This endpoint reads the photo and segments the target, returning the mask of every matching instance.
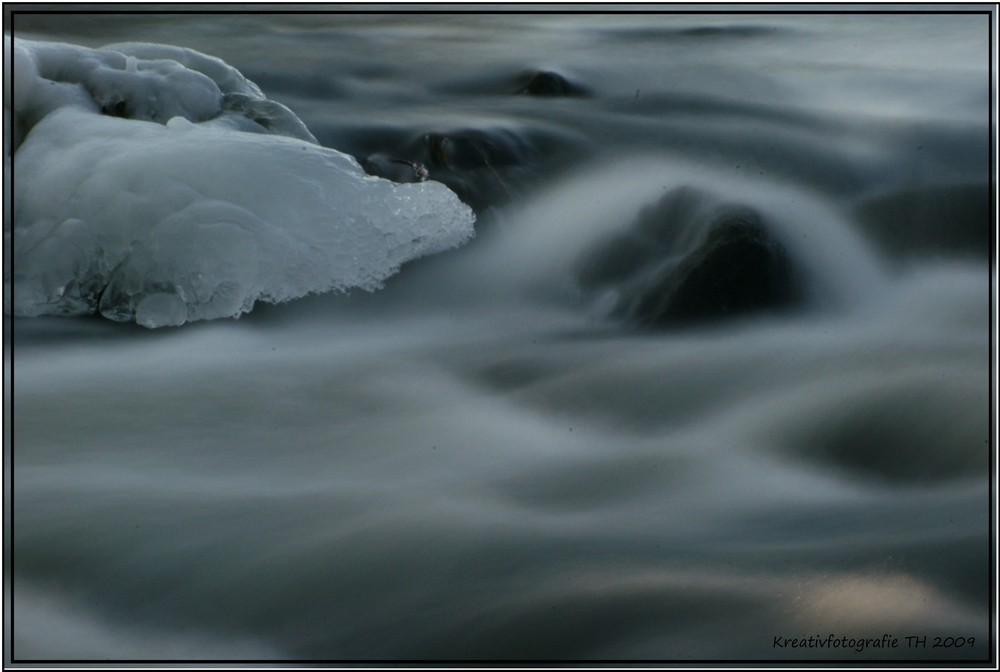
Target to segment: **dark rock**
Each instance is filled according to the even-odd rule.
[[[444,131],[422,132],[397,139],[387,138],[379,139],[376,151],[361,154],[366,157],[362,164],[369,173],[401,182],[420,181],[421,177],[444,183],[477,212],[482,212],[490,207],[504,204],[523,194],[525,189],[533,183],[548,155],[558,159],[560,155],[555,152],[543,153],[542,148],[552,144],[548,139],[535,137],[511,128],[467,128]]]
[[[681,188],[669,194],[654,206],[644,209],[633,226],[627,232],[603,243],[578,265],[577,277],[582,287],[598,295],[610,293],[616,297],[610,314],[644,326],[666,326],[776,311],[793,306],[800,297],[799,281],[792,261],[783,245],[775,238],[756,211],[736,206],[720,206],[696,190]]]
[[[682,319],[705,319],[744,314],[788,306],[793,300],[791,263],[783,247],[774,240],[753,214],[726,215],[714,222],[704,243],[688,255],[676,266],[659,275],[653,285],[635,297],[629,311],[632,318],[642,323],[659,323]]]
[[[407,157],[415,157],[415,162],[426,166],[431,178],[447,185],[465,202],[478,211],[490,206],[508,202],[519,193],[520,186],[526,182],[538,160],[538,152],[530,140],[508,129],[466,129],[447,132],[425,133],[412,141],[403,151]]]
[[[532,152],[528,145],[513,134],[502,130],[487,131],[479,130],[468,130],[449,133],[427,133],[420,139],[424,145],[424,152],[430,164],[439,168],[465,170],[499,166],[514,165],[529,157]]]
[[[517,93],[539,96],[565,97],[570,96],[583,96],[588,94],[587,90],[579,85],[572,83],[563,76],[555,72],[549,71],[538,71],[526,74],[527,80],[519,89]]]
[[[446,128],[367,126],[345,127],[334,133],[328,131],[317,133],[322,145],[335,147],[356,157],[368,173],[399,182],[419,181],[420,177],[445,184],[480,215],[491,209],[525,197],[546,180],[576,165],[593,150],[588,138],[553,130],[544,124],[504,124]]]
[[[686,187],[681,187],[672,191],[658,202],[643,209],[633,224],[628,230],[602,242],[586,256],[577,269],[578,278],[585,287],[620,284],[627,279],[635,277],[678,254],[691,245],[686,239],[696,232],[693,223],[704,216],[699,212],[705,208],[706,195],[697,190]]]

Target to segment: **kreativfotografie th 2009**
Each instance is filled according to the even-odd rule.
[[[878,638],[855,638],[830,634],[826,637],[818,635],[807,637],[790,638],[777,635],[773,637],[773,649],[830,649],[851,650],[861,653],[868,649],[925,648],[955,648],[974,647],[975,637],[935,637],[929,642],[927,636],[909,635],[899,637],[889,634],[884,634]]]

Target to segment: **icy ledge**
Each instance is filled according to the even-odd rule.
[[[115,45],[98,50],[5,38],[6,63],[12,63],[14,108],[5,110],[13,120],[13,232],[13,273],[6,279],[9,311],[18,316],[91,314],[97,312],[113,320],[136,322],[147,327],[176,326],[188,321],[238,316],[251,310],[255,301],[282,302],[312,293],[358,288],[374,291],[407,260],[463,245],[474,235],[474,214],[445,186],[435,182],[399,184],[367,175],[352,157],[318,145],[301,121],[289,109],[265,98],[258,88],[221,60],[179,47],[144,44]]]

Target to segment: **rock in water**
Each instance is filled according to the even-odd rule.
[[[564,76],[556,72],[543,70],[527,74],[527,82],[519,89],[519,93],[537,96],[565,97],[570,96],[585,96],[589,92],[581,86],[571,82]]]
[[[710,226],[706,240],[671,270],[663,274],[654,285],[636,297],[630,315],[638,321],[655,323],[683,319],[708,319],[784,307],[793,300],[791,264],[783,247],[775,241],[752,213],[724,214]]]
[[[642,211],[633,226],[624,234],[602,243],[578,264],[577,276],[582,286],[608,302],[611,314],[644,326],[668,326],[780,310],[794,305],[800,297],[800,287],[794,265],[786,250],[754,210],[737,206],[716,205],[706,195],[692,189],[680,188],[664,197],[659,203]]]
[[[857,214],[865,230],[881,247],[884,254],[903,258],[916,254],[946,254],[952,256],[987,258],[991,249],[990,236],[994,224],[990,209],[989,186],[985,183],[960,183],[951,185],[908,187],[869,196],[858,205]]]
[[[516,129],[502,128],[460,128],[446,131],[420,132],[399,141],[390,149],[386,147],[368,155],[364,164],[370,174],[400,182],[420,182],[424,171],[429,177],[446,185],[476,211],[508,202],[533,181],[544,158],[544,150],[557,142],[546,138],[535,138]]]
[[[367,175],[351,156],[320,146],[289,108],[264,98],[258,88],[222,61],[179,47],[133,44],[99,50],[7,39],[4,47],[14,58],[15,117],[19,144],[13,156],[13,266],[9,310],[21,316],[100,313],[106,317],[150,327],[175,326],[191,320],[236,317],[251,310],[256,301],[281,302],[314,293],[355,288],[375,290],[407,260],[459,246],[473,237],[474,213],[441,183],[397,184]]]

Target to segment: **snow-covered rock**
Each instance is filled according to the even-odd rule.
[[[107,317],[151,327],[178,325],[191,320],[238,316],[250,310],[255,301],[281,302],[317,292],[355,288],[374,290],[408,260],[461,245],[473,236],[474,214],[440,183],[399,184],[367,175],[352,157],[318,145],[303,123],[288,108],[267,99],[255,85],[221,60],[181,47],[130,43],[98,49],[6,39],[5,48],[13,73],[13,143],[12,273],[8,309],[17,316],[100,313]]]

